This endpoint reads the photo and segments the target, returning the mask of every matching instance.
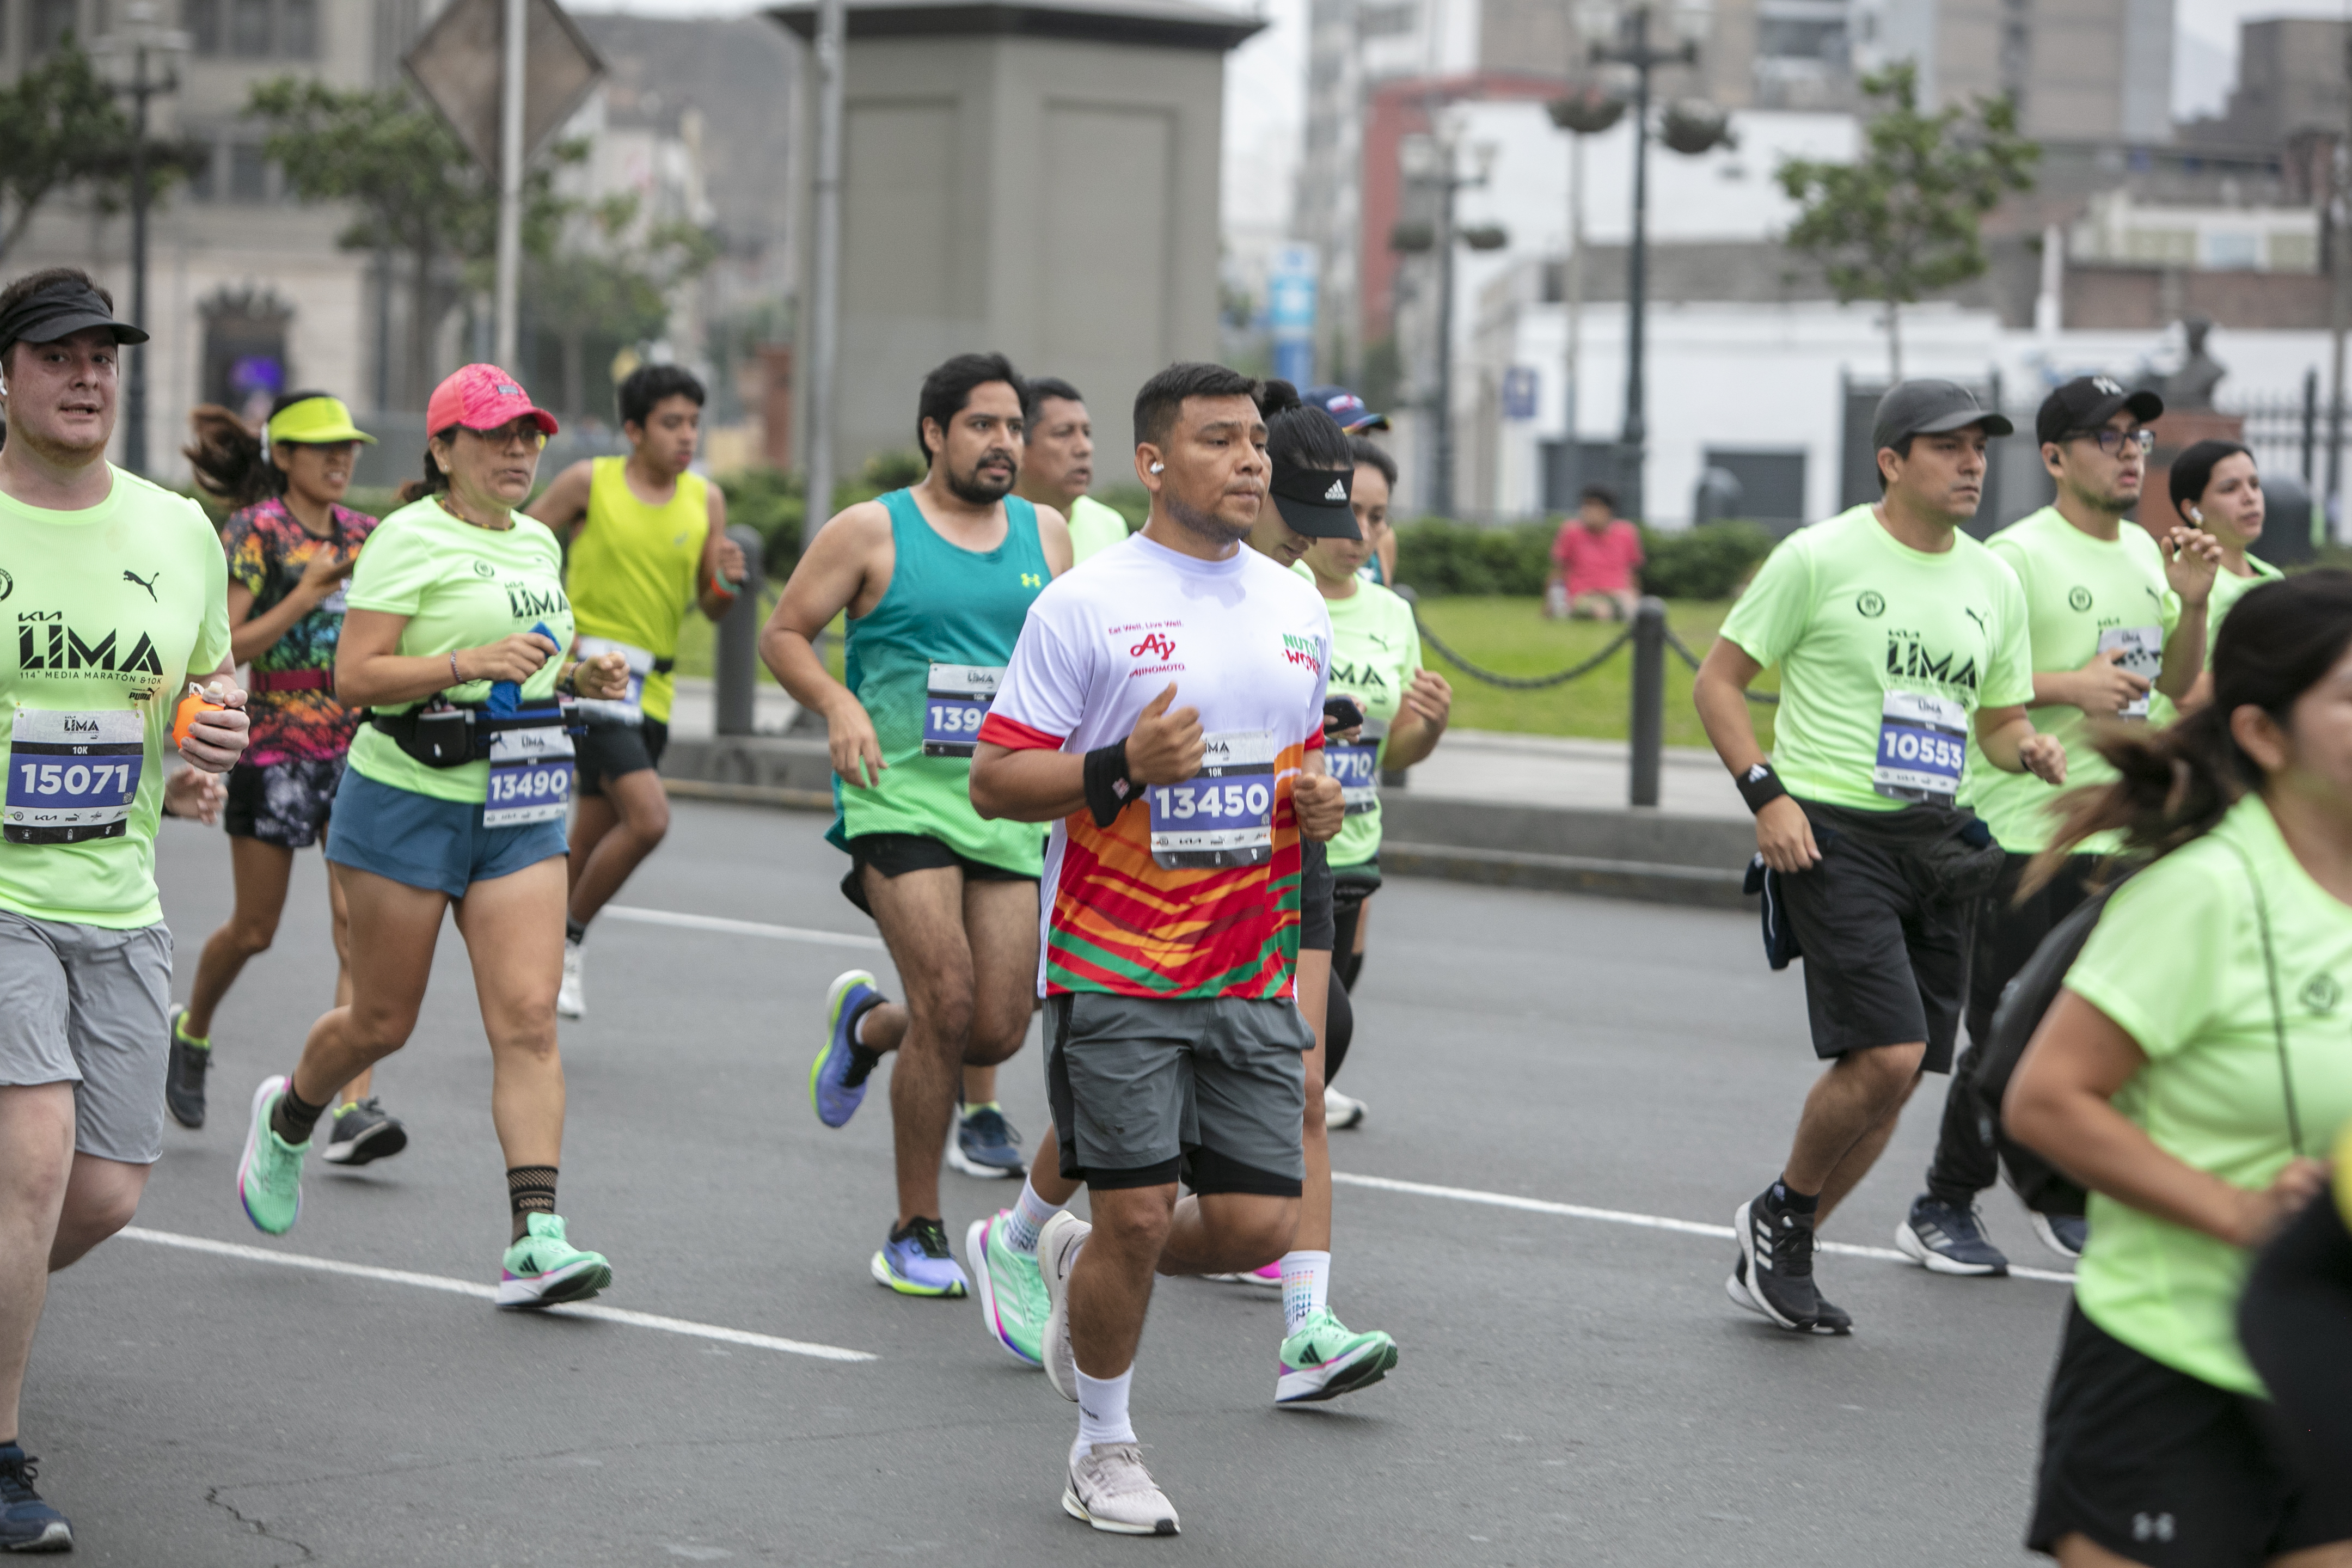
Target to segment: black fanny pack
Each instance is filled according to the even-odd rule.
[[[481,706],[442,702],[396,714],[370,713],[371,727],[389,736],[405,755],[429,767],[446,769],[489,759],[495,735],[505,731],[563,726],[572,733],[584,732],[584,727],[572,724],[560,706],[539,707],[508,717],[492,716]]]

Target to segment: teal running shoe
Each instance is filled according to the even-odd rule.
[[[827,1002],[827,1044],[812,1067],[809,1082],[812,1104],[824,1125],[837,1128],[846,1124],[863,1101],[869,1075],[881,1056],[856,1043],[856,1025],[864,1013],[883,1001],[870,972],[852,969],[835,977],[830,985]]]
[[[564,1220],[552,1214],[532,1213],[526,1216],[526,1233],[507,1249],[494,1304],[502,1309],[518,1310],[541,1308],[593,1298],[612,1282],[613,1271],[604,1256],[572,1247],[566,1237]]]
[[[274,1106],[289,1081],[284,1075],[267,1078],[257,1089],[252,1101],[250,1124],[238,1171],[238,1188],[243,1206],[252,1224],[265,1234],[282,1235],[290,1230],[299,1214],[301,1164],[310,1142],[289,1146],[268,1126]]]
[[[1326,1308],[1312,1314],[1297,1331],[1285,1340],[1280,1349],[1276,1399],[1277,1406],[1328,1400],[1378,1382],[1398,1363],[1398,1348],[1391,1336],[1382,1331],[1354,1332]]]
[[[968,1232],[966,1255],[991,1339],[1027,1366],[1042,1367],[1044,1331],[1050,1309],[1037,1257],[1014,1250],[1006,1240],[1012,1211],[1001,1209],[992,1218],[974,1221]]]

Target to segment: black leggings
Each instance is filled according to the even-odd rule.
[[[2242,1346],[2276,1401],[2308,1475],[2352,1475],[2352,1238],[2331,1192],[2323,1192],[2260,1254],[2242,1299],[2239,1319]]]

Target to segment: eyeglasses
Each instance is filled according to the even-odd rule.
[[[2107,427],[2093,431],[2082,431],[2068,439],[2094,440],[2103,454],[2112,457],[2119,455],[2127,446],[2144,455],[2151,451],[2156,442],[2154,432],[2147,427],[2123,432]]]
[[[522,416],[493,430],[467,430],[489,447],[504,450],[522,446],[535,451],[543,449],[546,443],[545,434],[532,418]]]

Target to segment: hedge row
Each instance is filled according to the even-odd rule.
[[[1503,528],[1476,526],[1444,520],[1429,520],[1399,525],[1398,578],[1423,595],[1540,595],[1550,569],[1550,548],[1560,525],[1549,521],[1521,523]],[[1772,534],[1757,523],[1727,520],[1675,533],[1642,530],[1646,563],[1641,575],[1644,592],[1673,599],[1720,600],[1731,596],[1774,543]]]

